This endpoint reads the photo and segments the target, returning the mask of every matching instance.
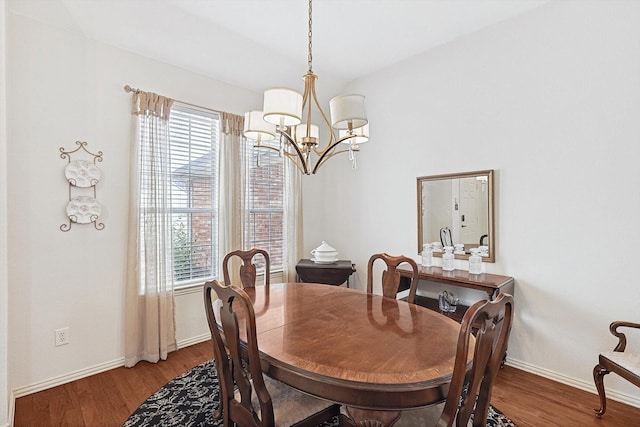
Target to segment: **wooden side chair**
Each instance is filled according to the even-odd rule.
[[[601,417],[606,411],[606,397],[604,385],[604,375],[614,372],[636,386],[640,387],[640,354],[632,352],[625,352],[627,341],[625,334],[617,330],[620,328],[625,327],[629,328],[640,329],[640,323],[629,322],[625,321],[615,321],[610,324],[609,331],[618,338],[618,343],[613,351],[604,352],[599,355],[599,363],[594,367],[593,374],[595,384],[598,391],[600,402],[600,409],[594,409],[597,417]]]
[[[225,427],[230,425],[263,427],[272,426],[316,426],[339,414],[339,405],[319,399],[303,393],[281,382],[263,376],[258,349],[255,315],[250,299],[244,290],[234,286],[224,286],[215,280],[204,284],[204,300],[206,313],[214,348],[215,362],[219,380],[223,422]],[[212,291],[214,291],[222,302],[217,323],[212,304]]]
[[[373,270],[374,264],[378,259],[382,259],[386,264],[387,269],[382,272],[382,291],[384,296],[396,298],[400,283],[400,275],[396,268],[400,265],[406,263],[410,265],[413,271],[407,302],[414,303],[415,299],[418,282],[418,268],[416,262],[411,258],[402,255],[398,256],[392,256],[384,253],[374,254],[370,259],[368,263],[367,274],[367,293],[373,293]]]
[[[258,256],[262,255],[265,265],[265,285],[269,285],[270,281],[270,260],[268,252],[264,250],[256,248],[253,248],[248,250],[238,250],[227,253],[223,260],[223,270],[224,284],[229,285],[232,283],[230,275],[230,264],[235,257],[239,257],[243,263],[240,267],[240,281],[243,288],[255,287],[257,274],[254,259]]]
[[[445,403],[415,410],[403,411],[396,426],[468,426],[473,416],[472,426],[477,427],[486,426],[493,385],[505,353],[513,319],[513,298],[510,294],[500,293],[494,301],[482,300],[477,302],[467,310],[463,318],[459,334],[452,380]],[[472,352],[473,360],[470,370],[467,362],[470,349]],[[479,327],[474,335],[474,325]]]

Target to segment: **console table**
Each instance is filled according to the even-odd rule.
[[[443,271],[441,267],[426,267],[418,265],[419,275],[419,279],[448,284],[454,286],[478,290],[482,291],[487,293],[488,297],[492,300],[501,292],[507,293],[513,295],[514,289],[514,281],[513,277],[485,273],[477,274],[470,274],[465,270]],[[437,299],[416,295],[415,303],[439,312],[439,308]],[[401,276],[401,281],[400,290],[409,289],[412,270],[402,266],[397,269]],[[464,312],[470,307],[459,304],[455,313],[448,313],[449,316],[461,323]]]
[[[296,266],[299,282],[318,283],[334,285],[340,285],[346,282],[348,288],[349,286],[349,278],[352,273],[356,271],[355,266],[350,260],[339,260],[334,263],[328,264],[319,264],[314,262],[309,259],[301,259]]]

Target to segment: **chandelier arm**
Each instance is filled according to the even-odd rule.
[[[300,149],[298,145],[292,137],[286,132],[281,132],[281,135],[285,136],[289,143],[295,150],[295,154],[297,155],[297,159],[296,158],[293,153],[285,151],[285,153],[289,158],[294,160],[299,160],[302,166],[302,170],[296,161],[296,164],[301,171],[308,176],[310,174],[309,170],[308,163],[305,159],[305,155]]]
[[[303,100],[303,106],[307,106],[308,112],[307,125],[308,129],[311,122],[311,112],[312,104],[316,104],[315,105],[323,120],[329,132],[329,140],[325,148],[319,149],[319,144],[314,145],[313,148],[314,153],[319,156],[327,150],[333,145],[336,139],[330,122],[320,104],[318,100],[315,88],[315,83],[318,77],[310,71],[304,76],[305,84],[305,90]]]
[[[329,154],[325,156],[324,156],[322,160],[319,159],[316,164],[313,170],[313,174],[315,174],[320,167],[328,160],[339,154],[343,153],[347,153],[350,151],[347,149],[343,149],[345,150],[334,151]],[[354,152],[356,151],[360,151],[358,150],[354,150]]]
[[[358,135],[348,135],[344,137],[337,140],[337,141],[330,145],[320,153],[318,153],[319,157],[313,169],[312,174],[315,174],[321,165],[327,160],[337,154],[350,151],[348,149],[344,150],[334,151],[335,147],[339,144],[349,139],[354,138]],[[354,151],[359,151],[358,149]]]
[[[344,149],[340,150],[335,150],[329,154],[328,154],[323,158],[322,163],[322,164],[328,160],[329,159],[339,154],[344,153],[348,153],[349,151],[349,149]],[[360,151],[359,148],[357,149],[352,149],[353,152],[358,152]],[[319,166],[315,169],[319,169],[320,165],[317,165]]]
[[[293,163],[300,172],[304,174],[309,175],[309,173],[305,171],[298,161],[299,159],[295,156],[289,153],[284,153],[286,157],[288,157]]]
[[[300,158],[298,154],[285,151],[281,152],[294,163],[295,166],[303,173],[309,175],[309,174],[300,164]],[[281,153],[279,148],[266,145],[255,145],[254,148],[267,149],[275,151]]]

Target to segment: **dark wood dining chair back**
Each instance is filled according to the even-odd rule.
[[[382,272],[382,292],[384,296],[396,298],[400,284],[400,275],[396,268],[402,264],[409,264],[413,271],[407,301],[414,304],[418,281],[418,268],[416,262],[411,258],[402,255],[396,256],[392,256],[385,253],[374,254],[369,260],[367,271],[367,293],[373,293],[373,289],[374,263],[379,259],[384,260],[387,269]]]
[[[270,258],[268,252],[264,250],[256,248],[253,248],[248,250],[238,250],[230,252],[223,258],[223,271],[224,283],[227,285],[231,284],[230,271],[230,263],[234,257],[238,257],[242,260],[242,264],[240,267],[240,281],[243,288],[254,287],[256,283],[257,271],[255,262],[255,258],[262,256],[265,264],[265,285],[269,285],[270,281]]]
[[[255,315],[250,298],[244,290],[234,286],[224,286],[215,280],[204,284],[204,299],[206,315],[212,338],[217,373],[219,381],[223,423],[225,427],[233,425],[253,427],[292,426],[316,426],[338,414],[340,409],[337,405],[303,394],[283,383],[263,376],[258,349]],[[221,302],[218,319],[214,309],[212,291],[216,293]]]
[[[478,301],[467,310],[463,318],[459,334],[453,375],[445,406],[438,422],[438,426],[461,426],[467,426],[470,418],[473,413],[473,426],[478,427],[486,425],[493,384],[500,368],[506,351],[513,318],[513,296],[501,292],[494,301],[484,300]],[[475,343],[473,349],[473,360],[471,369],[467,370],[467,356],[473,341],[475,335]]]
[[[620,328],[640,329],[640,323],[625,321],[615,321],[610,324],[609,329],[612,335],[618,338],[618,342],[616,346],[613,350],[600,353],[599,358],[599,363],[594,367],[593,372],[594,381],[599,395],[600,405],[600,409],[594,409],[596,416],[600,417],[606,413],[606,395],[604,385],[604,375],[614,372],[636,386],[640,387],[640,355],[636,352],[626,350],[627,339],[625,334],[619,330]]]
[[[208,322],[212,337],[216,366],[219,382],[224,426],[228,426],[232,420],[236,423],[244,426],[261,425],[252,403],[252,390],[254,387],[259,404],[260,414],[266,425],[273,425],[273,409],[270,395],[266,391],[259,362],[255,330],[255,318],[252,305],[246,293],[240,289],[232,286],[222,286],[216,281],[205,283],[204,289],[205,305]],[[248,333],[246,338],[247,344],[248,361],[244,366],[241,355],[240,326],[242,324]],[[219,317],[220,325],[216,319],[213,308],[212,289],[217,294],[222,303],[220,307]],[[240,400],[236,399],[234,395],[234,384],[239,388]],[[242,323],[239,323],[237,312],[241,310],[245,311],[241,316]]]
[[[477,302],[466,311],[459,331],[453,373],[445,403],[427,407],[403,411],[397,424],[398,427],[430,426],[447,427],[467,427],[473,415],[472,426],[477,427],[486,427],[493,385],[505,354],[513,318],[513,296],[501,292],[494,301],[482,300]],[[469,360],[473,358],[469,366]]]

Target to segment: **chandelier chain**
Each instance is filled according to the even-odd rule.
[[[308,66],[310,73],[312,70],[312,0],[309,0],[309,5],[308,12],[309,16],[308,23]]]

